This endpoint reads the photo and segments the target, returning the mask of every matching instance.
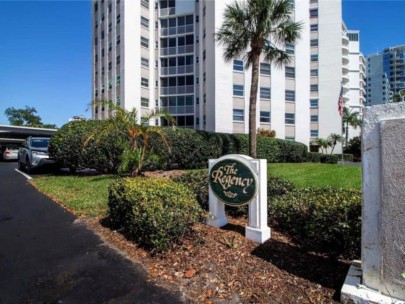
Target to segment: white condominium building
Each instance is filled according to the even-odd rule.
[[[224,62],[222,47],[214,40],[214,34],[222,25],[225,6],[235,0],[159,0],[122,1],[93,0],[92,14],[93,52],[93,99],[109,99],[127,109],[138,108],[140,115],[157,107],[166,109],[175,117],[178,126],[225,133],[247,133],[251,70],[245,68],[243,58],[238,58],[231,62]],[[352,70],[349,64],[351,59],[349,38],[342,20],[341,1],[311,0],[295,0],[292,18],[303,23],[301,38],[295,45],[286,45],[285,49],[291,56],[291,63],[280,69],[261,60],[257,108],[257,127],[275,130],[278,138],[295,140],[309,145],[312,139],[341,132],[341,119],[338,113],[337,104],[343,82],[344,101],[360,105],[359,95],[350,93],[352,80],[359,89],[359,67]],[[108,114],[108,109],[93,107],[93,119],[104,119]],[[152,125],[165,123],[157,120],[148,122]],[[358,66],[360,56],[358,49],[356,60]]]

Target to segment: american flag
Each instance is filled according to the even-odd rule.
[[[339,94],[338,105],[338,111],[340,116],[342,117],[343,115],[344,110],[343,101],[343,86],[341,86],[340,95]]]

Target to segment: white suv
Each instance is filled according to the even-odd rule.
[[[18,170],[24,170],[29,173],[35,168],[45,165],[54,164],[55,160],[49,159],[48,150],[48,146],[50,138],[38,137],[28,137],[23,145],[18,152]]]

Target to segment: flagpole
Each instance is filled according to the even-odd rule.
[[[341,134],[342,138],[341,142],[342,148],[342,166],[344,163],[344,157],[343,153],[344,153],[343,147],[344,137],[342,136],[344,136],[343,132],[344,134],[343,129],[343,116],[341,116]]]

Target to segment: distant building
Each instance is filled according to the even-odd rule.
[[[84,121],[87,119],[83,116],[81,115],[79,116],[74,116],[68,120],[70,121],[68,122],[77,121]]]
[[[214,41],[214,34],[223,23],[223,13],[226,6],[235,0],[182,0],[100,1],[92,0],[92,57],[93,69],[92,92],[93,99],[108,99],[126,109],[136,108],[141,115],[157,107],[167,109],[176,120],[178,126],[210,131],[232,133],[248,133],[248,117],[251,70],[246,68],[242,57],[228,63],[224,61],[222,48]],[[277,137],[301,142],[307,144],[318,137],[326,137],[332,133],[341,133],[341,119],[338,112],[337,104],[342,85],[344,102],[355,105],[362,104],[362,57],[359,51],[358,31],[351,33],[358,38],[352,42],[342,18],[342,0],[332,1],[316,0],[292,1],[293,7],[292,19],[303,22],[302,38],[294,45],[286,45],[285,49],[291,56],[292,62],[283,68],[277,68],[261,60],[259,86],[257,102],[257,127],[276,131]],[[92,110],[93,119],[105,119],[108,115],[107,106],[94,106]],[[162,121],[152,120],[150,125],[160,125]]]
[[[366,105],[386,104],[393,101],[393,96],[400,93],[398,92],[405,89],[405,45],[393,47],[384,49],[382,54],[374,54],[367,56],[367,92]]]

